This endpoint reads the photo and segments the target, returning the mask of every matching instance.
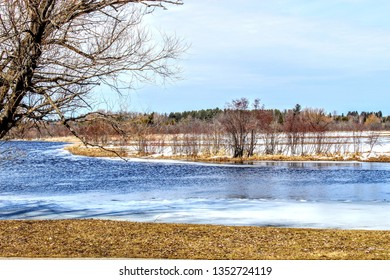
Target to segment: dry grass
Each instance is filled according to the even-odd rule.
[[[82,145],[73,145],[65,147],[65,151],[66,150],[75,155],[87,156],[94,157],[118,157],[118,155],[121,157],[127,157],[128,153],[123,149],[117,148],[111,148],[103,149],[99,147],[86,147]]]
[[[260,227],[238,227],[199,225],[155,224],[125,222],[98,220],[57,220],[55,221],[0,221],[0,257],[57,258],[152,258],[175,259],[386,259],[390,259],[390,231],[327,230],[274,228]]]
[[[51,137],[39,139],[43,141],[54,142],[66,142],[70,143],[79,144],[81,143],[81,140],[74,136],[66,136],[62,137]]]
[[[390,162],[390,156],[381,155],[376,157],[371,157],[367,159],[363,159],[358,155],[352,155],[347,158],[340,155],[328,156],[318,156],[312,155],[298,156],[276,155],[258,155],[250,157],[240,158],[233,158],[225,156],[206,156],[202,155],[192,156],[180,155],[164,156],[142,155],[130,154],[123,149],[117,148],[110,148],[106,150],[96,147],[86,147],[82,145],[74,145],[64,148],[75,155],[98,157],[117,157],[118,153],[122,157],[138,157],[160,159],[168,159],[199,162],[220,163],[247,164],[251,164],[257,161],[353,161],[376,162]]]
[[[319,162],[324,161],[359,161],[382,162],[390,162],[390,157],[384,157],[382,156],[378,158],[371,158],[368,160],[362,160],[357,156],[352,156],[347,159],[341,156],[313,156],[309,155],[305,156],[298,156],[276,155],[258,155],[250,157],[239,158],[223,157],[225,156],[217,157],[213,156],[209,157],[205,156],[186,156],[160,156],[156,158],[163,159],[173,159],[178,160],[199,162],[218,163],[246,164],[253,164],[258,161],[294,161],[298,162],[309,161],[315,161]]]
[[[368,158],[366,161],[369,162],[390,162],[390,156],[385,155],[381,155],[377,157]]]

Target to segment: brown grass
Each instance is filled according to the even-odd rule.
[[[253,164],[258,161],[296,161],[298,162],[307,161],[362,161],[359,157],[353,156],[347,159],[341,156],[309,156],[311,155],[303,156],[297,156],[275,155],[256,155],[256,156],[240,158],[222,157],[193,156],[159,156],[158,159],[171,159],[189,161],[199,162],[220,163],[245,164]],[[390,163],[390,157],[380,157],[380,159],[376,158],[372,158],[364,161],[377,162],[386,162],[386,160]]]
[[[62,137],[51,137],[39,139],[43,141],[54,142],[66,142],[70,143],[79,144],[81,143],[81,140],[74,136],[66,136]]]
[[[119,148],[111,148],[103,149],[99,147],[86,147],[82,145],[73,145],[65,147],[65,151],[66,150],[75,155],[87,156],[94,157],[118,157],[118,155],[121,157],[127,157],[128,153],[124,150]]]
[[[152,258],[177,259],[306,259],[390,259],[390,231],[333,230],[299,229],[256,227],[241,227],[198,225],[158,224],[139,223],[97,220],[50,220],[48,221],[0,221],[0,257],[57,258]]]
[[[330,156],[316,156],[312,155],[298,156],[274,155],[258,155],[250,157],[238,158],[234,158],[223,156],[205,156],[201,155],[193,156],[180,155],[166,156],[140,155],[132,154],[131,155],[123,149],[117,148],[102,149],[97,147],[86,147],[82,145],[72,145],[64,148],[75,155],[98,157],[117,157],[119,153],[120,157],[136,157],[166,159],[171,159],[178,160],[199,162],[220,163],[247,164],[252,164],[257,161],[353,161],[376,162],[390,162],[390,156],[381,155],[377,157],[372,157],[364,160],[358,155],[353,155],[347,158],[347,159],[340,155]]]
[[[390,156],[382,155],[381,155],[377,157],[373,157],[366,160],[368,162],[390,162]]]

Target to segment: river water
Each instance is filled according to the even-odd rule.
[[[252,165],[230,165],[193,163],[174,161],[144,160],[122,160],[74,156],[63,150],[65,143],[34,142],[8,142],[3,147],[9,145],[19,150],[18,156],[11,160],[0,160],[0,219],[54,219],[91,218],[170,223],[199,223],[233,225],[245,225],[314,228],[373,229],[390,229],[390,163],[324,162],[263,162]]]

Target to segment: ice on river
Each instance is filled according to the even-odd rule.
[[[226,165],[165,161],[133,160],[129,161],[101,159],[73,156],[63,150],[64,144],[39,142],[14,142],[13,145],[25,152],[25,156],[0,166],[0,219],[64,219],[87,218],[166,223],[188,223],[309,228],[378,229],[390,230],[390,163],[325,162],[263,162],[253,166],[245,165]]]
[[[183,223],[229,225],[267,226],[305,228],[324,228],[386,230],[390,229],[390,204],[374,203],[333,202],[279,201],[236,199],[219,199],[215,200],[197,199],[162,200],[136,201],[122,201],[116,196],[102,200],[98,195],[92,196],[88,200],[74,196],[68,197],[32,198],[22,197],[18,198],[12,197],[0,197],[0,219],[70,219],[79,218],[86,219],[90,218],[147,222],[170,223]]]

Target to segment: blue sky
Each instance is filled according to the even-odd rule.
[[[176,34],[192,46],[179,62],[183,70],[181,80],[167,83],[163,86],[146,85],[131,93],[128,102],[128,110],[166,112],[218,107],[223,108],[225,104],[235,98],[246,97],[250,99],[260,98],[266,108],[290,109],[298,103],[305,107],[323,108],[328,112],[345,113],[350,110],[381,111],[390,116],[389,94],[390,90],[390,1],[374,0],[258,0],[254,1],[236,0],[184,0],[184,6],[170,7],[168,11],[157,11],[148,18],[152,26],[169,34]]]

